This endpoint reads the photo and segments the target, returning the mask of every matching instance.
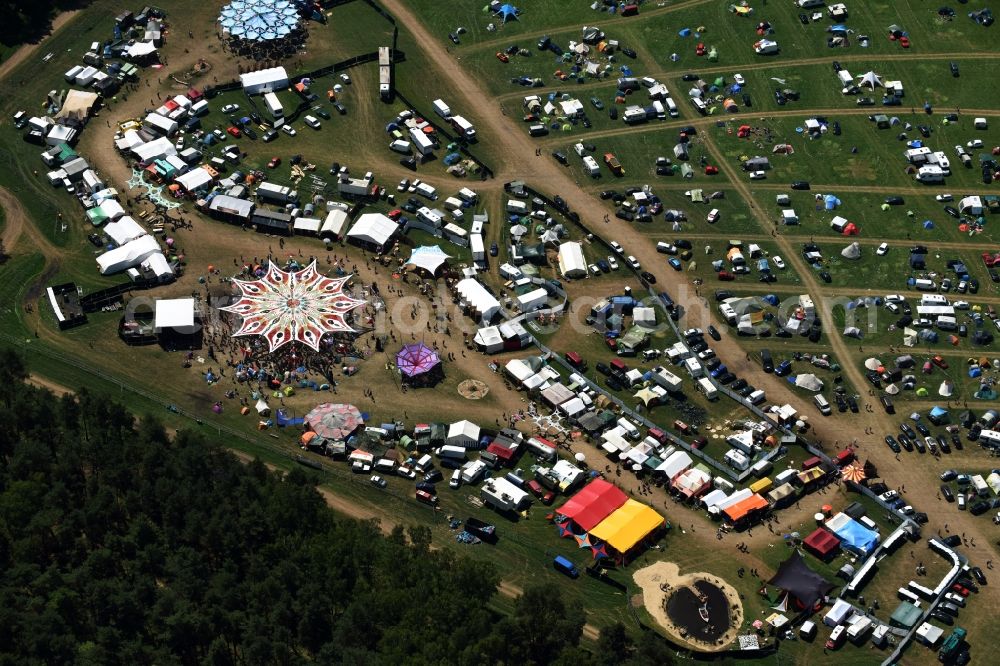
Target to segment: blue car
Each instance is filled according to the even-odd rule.
[[[682,264],[677,258],[671,257],[668,261],[668,263],[674,270],[678,271],[682,271]]]
[[[713,378],[717,378],[728,371],[727,367],[723,364],[712,370],[710,374]]]
[[[784,376],[788,375],[791,371],[791,361],[788,360],[784,360],[775,368],[774,373],[777,376]]]

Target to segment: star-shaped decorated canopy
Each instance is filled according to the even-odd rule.
[[[346,314],[365,303],[343,293],[343,287],[349,278],[327,278],[318,272],[315,261],[299,271],[286,271],[272,264],[263,276],[253,281],[233,280],[241,292],[241,297],[233,304],[219,309],[239,315],[242,319],[242,327],[232,335],[239,336],[259,335],[267,339],[270,353],[290,342],[300,342],[318,351],[323,334],[354,331],[346,322]]]

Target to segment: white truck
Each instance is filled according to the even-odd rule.
[[[438,115],[445,119],[449,119],[451,117],[452,113],[448,104],[441,99],[437,99],[432,102],[433,108]]]
[[[283,106],[275,93],[271,92],[266,92],[263,97],[265,105],[274,118],[279,118],[283,117]]]

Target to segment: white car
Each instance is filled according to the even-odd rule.
[[[785,263],[782,258],[778,255],[774,255],[771,259],[775,266],[780,269],[785,269],[786,267]]]
[[[415,193],[417,188],[422,182],[420,179],[414,179],[410,184],[408,188],[408,192]]]
[[[641,268],[640,262],[633,256],[629,255],[626,259],[628,263],[633,269],[638,270]]]
[[[742,74],[738,73],[737,73],[733,75],[733,82],[739,85],[743,85],[745,84],[745,80]]]
[[[353,82],[352,81],[349,75],[345,73],[341,73],[340,77],[343,82],[347,84],[351,84]]]
[[[596,275],[600,275],[601,273],[600,269],[597,265],[592,263],[593,264],[589,264],[589,269],[592,274]]]
[[[225,141],[227,137],[226,133],[220,129],[216,129],[212,132],[218,141]]]
[[[408,190],[409,184],[409,180],[404,178],[399,183],[397,186],[397,192],[404,192]]]
[[[766,172],[762,170],[755,170],[748,175],[751,180],[759,180],[766,179]]]
[[[610,245],[613,251],[621,256],[623,253],[623,249],[617,241],[610,241]]]
[[[935,200],[939,202],[947,202],[953,200],[953,194],[940,194],[935,196]]]
[[[399,476],[404,478],[411,479],[411,480],[416,478],[416,472],[412,469],[408,467],[404,466],[400,466],[396,471]]]
[[[175,144],[175,149],[179,151],[183,150],[184,146],[185,140],[183,136],[179,136],[176,141]]]
[[[370,479],[371,484],[377,487],[381,488],[385,488],[387,485],[387,481],[382,477],[378,475],[373,475]]]
[[[706,218],[708,223],[714,223],[719,220],[720,214],[718,209],[712,209],[708,214]]]
[[[281,127],[282,131],[289,136],[295,136],[297,131],[289,125],[286,124]]]
[[[608,256],[607,261],[612,270],[618,270],[619,266],[616,260],[613,256]]]
[[[234,112],[239,110],[239,104],[228,104],[223,106],[221,110],[222,113],[227,114]]]
[[[981,149],[984,145],[982,140],[978,139],[974,139],[967,142],[966,146],[971,149]]]
[[[877,247],[876,254],[879,256],[884,256],[888,251],[889,247],[887,243],[883,242]]]

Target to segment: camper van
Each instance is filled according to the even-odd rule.
[[[692,97],[691,100],[693,105],[700,114],[705,115],[707,114],[707,107],[704,101],[699,98]]]
[[[600,176],[600,168],[598,162],[590,155],[583,156],[583,162],[585,170],[590,176],[595,178]]]

